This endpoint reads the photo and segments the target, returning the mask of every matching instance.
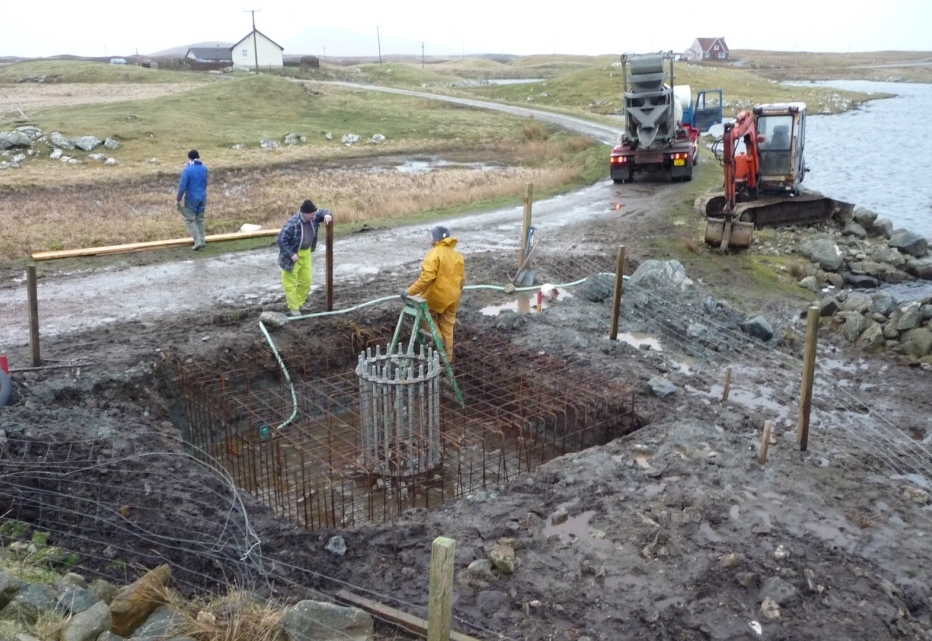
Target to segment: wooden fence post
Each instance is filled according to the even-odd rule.
[[[772,422],[769,420],[765,421],[760,447],[758,462],[762,465],[767,462],[767,458],[769,446],[769,442],[772,428]]]
[[[430,567],[428,616],[427,625],[427,641],[450,641],[452,613],[452,598],[455,544],[454,540],[440,536],[433,541]]]
[[[334,224],[332,220],[331,223],[326,225],[326,311],[333,311],[333,238],[334,234],[333,229]]]
[[[27,268],[27,290],[29,309],[30,343],[32,358],[32,366],[37,367],[41,366],[39,335],[39,324],[37,290],[37,269],[35,265],[29,265]]]
[[[726,370],[725,380],[723,390],[722,399],[721,399],[723,403],[728,401],[730,390],[732,378],[732,370],[729,366]]]
[[[797,430],[797,442],[801,451],[806,451],[808,444],[810,416],[811,410],[817,342],[820,313],[818,306],[813,305],[808,308],[806,341],[805,346],[803,365],[803,372],[800,395]]]
[[[616,268],[612,309],[612,316],[610,336],[611,341],[617,340],[619,321],[621,300],[623,292],[623,273],[625,254],[625,246],[621,244],[618,248],[616,262]]]

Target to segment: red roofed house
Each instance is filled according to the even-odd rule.
[[[697,38],[688,50],[685,51],[683,57],[687,60],[693,60],[697,61],[708,60],[724,61],[729,59],[729,49],[723,37],[717,38]]]

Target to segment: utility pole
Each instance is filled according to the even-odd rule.
[[[379,27],[379,26],[376,26],[377,33],[378,55],[378,61],[380,65],[382,61],[381,56],[380,40]]]
[[[261,11],[261,9],[255,10],[243,10],[243,12],[250,12],[252,15],[252,30],[254,50],[255,66],[255,72],[258,76],[259,71],[258,58],[257,40],[256,35],[255,18],[254,14],[258,11]]]
[[[324,61],[326,58],[326,47],[323,47],[323,55]]]
[[[422,70],[424,67],[424,46],[425,44],[422,40]]]

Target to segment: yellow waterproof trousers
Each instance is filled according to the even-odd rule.
[[[289,310],[293,311],[300,310],[306,301],[312,284],[312,262],[310,249],[298,250],[298,259],[291,272],[282,269],[282,282],[286,300]]]
[[[458,307],[458,301],[441,312],[429,311],[432,317],[442,338],[446,355],[449,362],[453,363],[453,335]]]

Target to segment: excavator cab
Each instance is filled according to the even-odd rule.
[[[799,185],[804,178],[805,168],[803,157],[805,135],[806,105],[802,103],[764,105],[755,109],[754,113],[757,123],[758,136],[764,138],[759,147],[760,163],[760,171],[759,192],[770,193],[790,192],[795,195],[799,193]]]

